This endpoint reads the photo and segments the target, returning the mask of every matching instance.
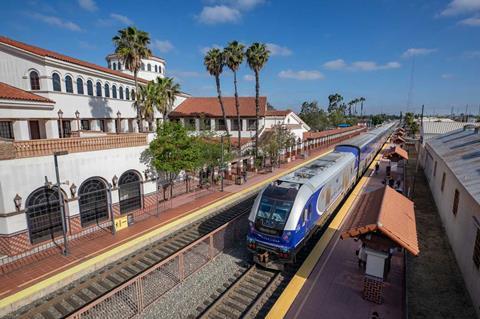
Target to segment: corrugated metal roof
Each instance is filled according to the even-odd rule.
[[[480,203],[480,133],[471,128],[465,130],[461,129],[437,136],[426,142],[426,145],[429,151],[433,152],[443,159],[446,164],[456,176],[459,181],[477,202]]]
[[[421,129],[421,135],[424,141],[428,140],[437,135],[446,133],[463,128],[466,125],[473,124],[475,123],[470,123],[450,121],[448,122],[423,121],[423,125]]]

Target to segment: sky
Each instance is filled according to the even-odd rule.
[[[105,66],[105,57],[115,49],[111,40],[118,30],[129,25],[134,25],[150,34],[152,53],[167,60],[166,72],[180,83],[182,90],[194,96],[216,96],[215,79],[206,73],[203,64],[204,53],[211,47],[225,47],[229,41],[237,40],[248,46],[254,42],[266,43],[271,53],[270,59],[260,74],[260,90],[277,109],[289,108],[298,111],[302,102],[316,100],[324,107],[328,104],[328,94],[340,93],[346,101],[362,96],[366,98],[365,107],[366,113],[384,112],[394,114],[407,111],[419,112],[423,103],[427,114],[444,114],[465,112],[466,106],[472,114],[480,113],[480,0],[330,0],[172,0],[152,1],[52,0],[2,1],[2,18],[0,22],[0,34],[11,38]],[[245,63],[239,72],[239,94],[245,96],[255,94],[255,83],[251,72]],[[231,72],[227,68],[221,77],[222,94],[233,95],[233,80]]]

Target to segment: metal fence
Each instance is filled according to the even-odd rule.
[[[185,279],[199,270],[226,248],[230,247],[246,232],[248,225],[245,216],[240,216],[217,229],[211,233],[199,239],[140,274],[88,304],[73,314],[68,318],[107,318],[120,319],[140,316],[143,311],[163,295]]]

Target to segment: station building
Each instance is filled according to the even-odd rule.
[[[156,178],[141,160],[142,153],[154,136],[154,126],[147,132],[139,132],[134,108],[135,84],[131,74],[114,54],[106,56],[108,68],[4,37],[0,37],[0,266],[63,242],[60,237],[65,233],[69,240],[109,228],[116,216],[128,216],[130,221],[147,217],[149,208],[157,202],[156,196],[158,188]],[[196,130],[200,128],[200,119],[208,118],[212,130],[221,133],[222,125],[228,125],[234,134],[236,124],[231,112],[233,97],[224,98],[228,107],[227,124],[219,119],[216,98],[195,98],[183,93],[176,97],[172,116],[186,125],[194,124]],[[267,111],[265,98],[261,98],[261,127],[263,132],[273,125],[281,123],[289,127],[300,138],[309,128],[292,111]],[[254,135],[254,97],[241,98],[241,127],[242,139],[249,143]],[[157,56],[142,60],[143,66],[139,74],[140,86],[159,76],[166,76],[166,62]],[[319,145],[338,136],[341,132],[335,132],[312,140],[310,145]],[[60,151],[64,152],[57,159],[61,185],[59,193],[56,187],[56,172],[53,154]],[[155,112],[155,119],[163,120],[162,114]],[[60,206],[64,209],[65,218],[62,217]]]
[[[480,147],[480,139],[479,126],[470,125],[460,129],[431,138],[425,144],[426,157],[424,170],[440,216],[450,243],[476,311],[480,316]]]

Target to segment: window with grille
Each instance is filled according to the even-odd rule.
[[[236,119],[235,119],[231,121],[232,125],[232,131],[238,131],[240,126],[240,131],[244,130],[243,129],[242,126],[242,120],[240,120],[240,122]],[[238,122],[239,123],[241,124],[239,126]]]
[[[93,82],[90,80],[88,80],[87,83],[87,94],[91,96],[93,96]]]
[[[117,89],[115,85],[112,85],[112,97],[116,99],[117,97]]]
[[[82,228],[92,224],[95,224],[108,219],[108,209],[107,190],[104,181],[98,178],[93,178],[84,182],[79,189],[79,201],[80,217]]]
[[[67,75],[65,78],[65,82],[66,92],[71,93],[73,93],[73,82],[71,77]]]
[[[200,129],[203,130],[211,130],[211,123],[210,119],[201,119],[200,122]]]
[[[128,88],[126,88],[125,92],[126,100],[129,100],[130,98],[130,92]]]
[[[256,130],[256,120],[254,119],[249,119],[247,124],[248,128],[249,131],[253,131]]]
[[[43,187],[33,192],[27,199],[26,206],[26,214],[28,230],[31,243],[34,244],[50,239],[63,234],[62,221],[60,210],[60,202],[57,191],[56,189],[50,189]]]
[[[445,184],[446,177],[446,173],[444,172],[442,176],[441,186],[441,190],[443,193]]]
[[[83,80],[80,78],[78,78],[77,81],[77,94],[79,94],[83,95],[84,93]]]
[[[138,174],[133,171],[128,171],[122,174],[119,180],[119,187],[120,209],[120,213],[124,214],[137,209],[141,208],[141,191],[140,178]]]
[[[123,99],[122,100],[124,99],[123,87],[120,87],[119,90],[119,99]]]
[[[453,205],[452,211],[455,216],[457,215],[459,202],[459,191],[456,189],[455,189]]]
[[[473,260],[476,267],[480,269],[480,228],[477,228],[476,240],[475,241],[473,255]]]
[[[96,85],[96,96],[101,97],[102,95],[102,87],[100,82],[97,82]]]
[[[90,121],[88,120],[81,120],[81,130],[88,131],[90,130]]]
[[[105,121],[106,120],[99,120],[99,123],[100,131],[105,132],[106,132]]]
[[[56,73],[55,72],[52,76],[52,80],[53,88],[54,91],[61,91],[61,83],[60,76]]]
[[[31,90],[40,90],[40,85],[38,72],[34,71],[30,72],[30,82]]]
[[[222,131],[226,130],[226,125],[224,119],[217,119],[216,122],[216,130],[218,131]]]
[[[12,124],[12,122],[8,121],[0,121],[0,137],[6,139],[14,139],[13,129]]]
[[[59,136],[60,138],[65,137],[71,137],[71,121],[67,120],[62,120],[61,123],[63,131],[63,132],[60,129],[60,121],[58,121],[59,132]],[[63,133],[63,135],[61,134]]]

